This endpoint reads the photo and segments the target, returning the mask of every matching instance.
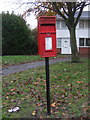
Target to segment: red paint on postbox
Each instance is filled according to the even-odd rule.
[[[42,16],[38,18],[38,52],[41,57],[55,57],[56,55],[56,17],[54,16]]]

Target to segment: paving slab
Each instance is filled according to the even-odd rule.
[[[40,61],[36,62],[28,63],[23,64],[10,66],[3,68],[2,69],[2,73],[0,70],[0,74],[1,72],[3,77],[4,76],[12,74],[19,72],[24,71],[28,69],[32,69],[37,67],[45,65],[45,61]],[[60,62],[69,61],[70,61],[70,58],[64,58],[62,59],[58,58],[54,58],[56,59],[49,60],[49,64],[52,64]]]

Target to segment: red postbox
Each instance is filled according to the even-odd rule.
[[[40,18],[39,16],[38,23],[38,51],[40,56],[43,57],[52,57],[56,56],[56,17],[54,16],[41,16]]]

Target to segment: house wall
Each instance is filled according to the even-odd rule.
[[[83,56],[87,55],[85,56],[89,55],[90,51],[90,46],[88,47],[85,46],[81,47],[79,45],[79,38],[90,38],[90,33],[89,35],[90,27],[88,29],[86,26],[83,28],[79,28],[79,22],[76,28],[76,37],[78,50],[81,56],[82,54]],[[69,38],[70,40],[69,30],[66,28],[61,28],[59,29],[60,28],[56,29],[56,36],[57,38],[61,38],[62,40],[66,38]],[[62,46],[61,48],[57,48],[57,53],[61,53],[62,49]],[[60,24],[61,26],[61,23]]]
[[[80,56],[84,56],[87,57],[85,56],[90,57],[90,46],[89,48],[85,47],[79,47],[79,52]]]
[[[76,33],[76,37],[79,38],[90,38],[90,33],[89,35],[90,28],[84,29],[86,28],[82,29],[77,29]]]
[[[61,48],[57,48],[57,54],[61,54]]]

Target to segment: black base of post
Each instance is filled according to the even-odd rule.
[[[50,113],[51,109],[50,104],[50,89],[49,76],[49,57],[47,57],[45,58],[46,70],[46,91],[47,103],[47,115],[48,115],[52,114]]]

